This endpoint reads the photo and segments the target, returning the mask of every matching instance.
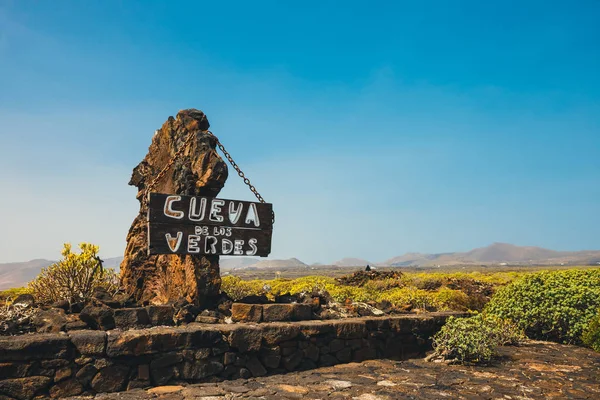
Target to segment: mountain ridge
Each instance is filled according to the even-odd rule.
[[[314,268],[330,266],[353,267],[363,267],[368,264],[374,266],[397,267],[419,267],[463,265],[553,265],[568,264],[573,265],[582,264],[600,264],[600,250],[558,251],[532,246],[519,246],[507,243],[496,242],[487,246],[473,249],[465,252],[427,253],[409,252],[378,263],[373,263],[364,259],[347,257],[329,264],[315,264],[309,265],[296,258],[282,259],[261,259],[249,257],[222,257],[221,262],[221,269],[226,270],[246,269],[250,268],[261,269]],[[41,269],[50,265],[56,261],[42,259],[36,259],[24,262],[0,263],[0,290],[16,287],[24,286],[38,275]],[[104,258],[104,267],[113,268],[118,271],[122,257]]]

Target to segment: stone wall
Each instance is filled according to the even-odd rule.
[[[458,313],[430,313],[432,314],[358,318],[339,320],[252,324],[217,324],[211,325],[194,323],[179,327],[160,327],[123,331],[74,331],[56,334],[35,334],[0,338],[0,400],[10,399],[55,398],[83,394],[120,391],[134,388],[154,386],[184,381],[189,382],[215,381],[242,377],[246,378],[376,358],[404,359],[421,355],[430,348],[430,337],[439,330],[448,316]]]

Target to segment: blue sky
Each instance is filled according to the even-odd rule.
[[[307,262],[329,262],[348,256],[380,261],[409,251],[428,252],[462,251],[499,241],[565,250],[600,249],[600,24],[600,1],[530,1],[526,2],[436,1],[407,2],[347,1],[261,2],[53,1],[0,0],[0,251],[0,262],[57,257],[63,241],[98,243],[105,257],[122,255],[127,231],[136,213],[135,189],[127,185],[132,168],[144,157],[155,129],[182,108],[199,108],[207,113],[213,129],[277,213],[272,257],[297,257]],[[221,194],[222,198],[254,199],[233,174]]]

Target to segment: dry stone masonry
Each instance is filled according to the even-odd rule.
[[[421,316],[415,315],[357,318],[340,320],[285,322],[254,324],[211,324],[192,323],[178,327],[160,327],[123,331],[71,331],[67,333],[25,335],[0,338],[0,399],[54,398],[125,390],[185,382],[207,382],[267,375],[377,358],[405,359],[423,354],[430,346],[429,339],[443,324],[451,313],[434,313]]]

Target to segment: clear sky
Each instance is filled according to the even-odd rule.
[[[600,249],[600,2],[596,1],[205,1],[57,1],[0,0],[0,262],[58,257],[63,241],[98,243],[105,258],[122,255],[129,226],[137,212],[136,189],[127,185],[132,169],[146,154],[153,132],[180,109],[197,108],[206,111],[211,127],[277,213],[272,257],[327,263],[343,257],[359,257],[378,262],[408,251],[425,252],[463,251],[499,241],[564,250]],[[254,200],[233,174],[220,197]]]

